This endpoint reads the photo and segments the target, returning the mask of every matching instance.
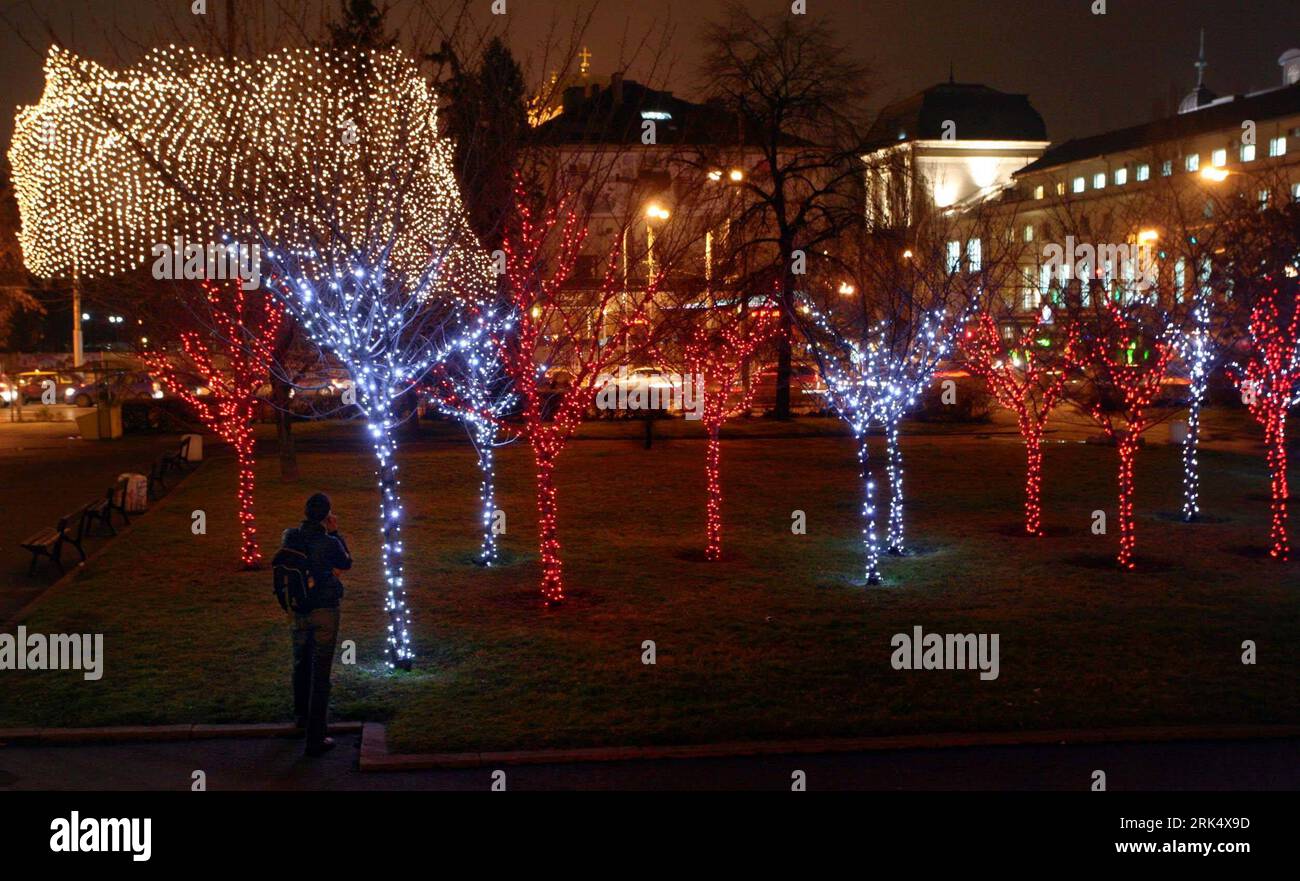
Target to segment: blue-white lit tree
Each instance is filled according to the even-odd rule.
[[[499,551],[494,522],[497,509],[495,493],[495,450],[509,442],[502,427],[503,420],[519,402],[504,361],[504,341],[516,327],[515,311],[508,304],[474,309],[472,317],[462,323],[462,330],[454,351],[432,375],[430,399],[439,412],[461,421],[475,450],[480,471],[480,520],[482,536],[478,561],[488,568],[499,561]]]
[[[844,328],[831,317],[809,306],[807,310],[810,349],[823,377],[833,409],[850,425],[856,439],[864,497],[862,512],[867,584],[881,583],[880,559],[882,548],[879,540],[875,496],[876,481],[871,468],[869,432],[876,424],[884,429],[886,450],[885,471],[891,489],[884,550],[900,555],[904,549],[903,465],[898,428],[903,417],[915,407],[941,363],[950,356],[952,339],[960,319],[955,320],[941,309],[920,315],[905,345],[899,345],[902,334],[898,323],[883,320],[856,332]]]
[[[413,650],[402,563],[401,506],[394,453],[395,401],[455,348],[461,315],[493,292],[490,264],[468,226],[452,169],[451,144],[437,132],[437,98],[412,61],[397,50],[334,51],[323,47],[280,51],[252,60],[208,57],[192,49],[170,47],[149,53],[137,66],[116,73],[56,47],[48,57],[46,90],[38,104],[20,110],[10,155],[22,217],[24,255],[37,274],[109,275],[131,271],[148,259],[154,244],[179,237],[202,248],[216,242],[261,249],[256,265],[305,332],[351,372],[357,403],[367,418],[378,462],[390,666],[409,668]]]
[[[982,297],[997,291],[1014,275],[1021,245],[1005,233],[1007,220],[974,209],[958,228],[953,217],[944,213],[924,217],[903,235],[894,230],[868,229],[847,234],[816,266],[805,300],[795,311],[824,382],[833,408],[850,425],[858,442],[863,488],[863,537],[867,555],[866,574],[868,584],[881,583],[880,554],[903,555],[906,551],[903,455],[899,437],[902,420],[915,410],[943,364],[952,357],[955,340]],[[885,452],[882,469],[891,493],[883,538],[879,533],[869,435],[876,425],[883,431]]]

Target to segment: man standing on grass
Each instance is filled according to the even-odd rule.
[[[334,571],[351,569],[352,559],[343,538],[338,534],[336,517],[331,513],[331,502],[324,493],[316,493],[306,501],[304,521],[297,527],[284,530],[282,546],[305,555],[312,586],[303,602],[293,609],[292,639],[293,651],[293,687],[295,714],[299,728],[305,729],[307,756],[319,756],[333,748],[333,739],[326,736],[327,715],[331,673],[340,622],[339,603],[345,589]],[[280,596],[282,608],[289,609],[286,599]]]

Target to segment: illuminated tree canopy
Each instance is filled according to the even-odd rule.
[[[193,50],[174,46],[152,51],[136,66],[116,72],[55,46],[46,60],[46,89],[38,103],[20,110],[10,155],[23,223],[20,239],[28,268],[44,278],[75,273],[88,277],[125,273],[152,259],[151,248],[180,236],[201,246],[220,241],[269,243],[281,249],[325,249],[332,263],[386,264],[389,268],[417,275],[432,259],[440,260],[439,281],[473,287],[488,276],[488,265],[468,227],[452,172],[452,144],[437,133],[436,96],[410,59],[397,50],[346,54],[321,48],[284,50],[253,60],[209,58]]]

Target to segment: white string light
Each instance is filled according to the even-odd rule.
[[[457,346],[449,337],[468,300],[478,300],[492,289],[490,266],[468,225],[452,170],[452,145],[437,134],[436,97],[414,64],[398,50],[338,53],[322,48],[282,50],[252,61],[206,57],[192,49],[172,46],[150,52],[140,64],[117,73],[56,47],[48,55],[43,98],[19,112],[10,156],[22,221],[20,239],[28,268],[43,277],[75,272],[87,277],[125,273],[145,263],[155,243],[181,238],[259,245],[278,294],[311,340],[334,355],[351,374],[377,461],[390,666],[408,668],[414,655],[402,560],[400,481],[397,476],[394,403]]]

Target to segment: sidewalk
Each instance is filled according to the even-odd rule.
[[[770,756],[505,767],[508,790],[788,790],[794,770],[806,772],[808,790],[1089,790],[1093,770],[1105,770],[1110,790],[1300,790],[1300,739],[1278,740],[955,748],[812,756]],[[362,773],[356,769],[360,737],[338,736],[338,748],[321,759],[304,759],[301,741],[270,738],[103,745],[0,748],[0,791],[57,789],[61,790],[190,789],[193,770],[205,771],[208,790],[488,790],[494,768]]]

